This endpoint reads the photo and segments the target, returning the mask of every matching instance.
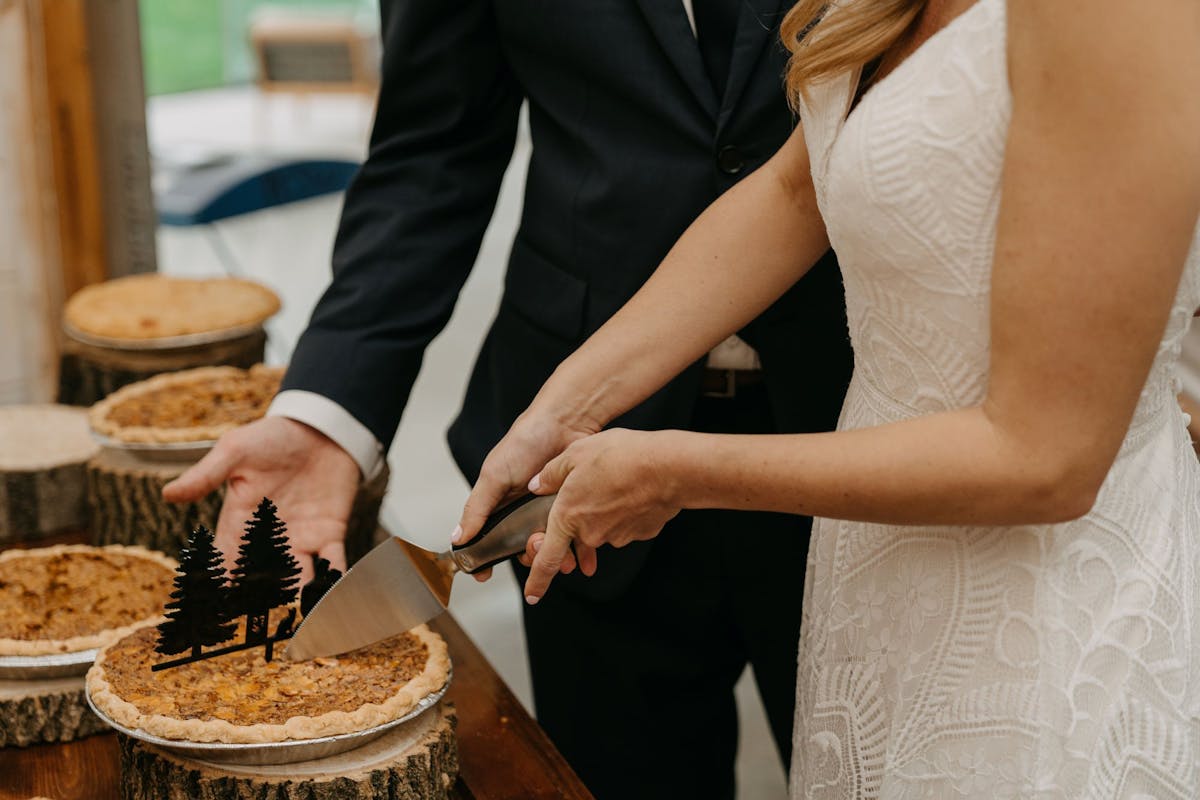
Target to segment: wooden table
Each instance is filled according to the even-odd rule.
[[[546,735],[448,612],[429,624],[446,639],[454,666],[454,678],[445,698],[456,706],[458,721],[457,733],[461,770],[454,796],[463,800],[532,800],[556,798],[591,800],[589,792]],[[23,800],[40,795],[57,800],[119,800],[118,748],[115,733],[89,737],[72,743],[0,749],[0,800]],[[55,541],[80,540],[77,534],[69,537],[55,537]]]

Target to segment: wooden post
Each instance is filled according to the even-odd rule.
[[[104,280],[106,275],[104,215],[99,211],[102,207],[96,112],[93,94],[93,78],[88,59],[88,41],[84,0],[26,0],[31,22],[30,36],[43,55],[44,71],[41,77],[44,87],[43,123],[47,137],[44,141],[53,163],[54,188],[57,204],[63,290],[66,297],[84,286]]]
[[[45,114],[45,65],[40,36],[32,35],[40,27],[40,17],[32,0],[0,0],[0,109],[0,187],[0,275],[0,328],[0,402],[43,402],[53,398],[57,360],[58,312],[63,302],[60,245],[51,153],[41,144],[47,135],[48,120]]]
[[[137,9],[134,0],[24,0],[30,9],[31,33],[44,55],[45,117],[58,206],[64,297],[108,277],[155,270],[154,230],[155,224],[151,195],[145,123],[145,103]]]
[[[63,300],[78,289],[111,276],[154,269],[154,215],[150,192],[136,4],[133,0],[0,0],[0,185],[5,189],[0,195],[0,402],[46,402],[54,396],[60,339],[60,317]]]

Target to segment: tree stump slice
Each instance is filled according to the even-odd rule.
[[[162,499],[161,488],[191,466],[191,462],[153,461],[125,451],[104,449],[87,464],[87,494],[90,528],[95,545],[115,544],[140,545],[178,558],[190,532],[202,524],[215,532],[224,493],[223,488],[195,502],[180,504],[168,503]],[[361,486],[352,508],[347,531],[346,548],[348,560],[351,564],[371,549],[377,520],[388,479],[386,467],[374,480]],[[281,509],[281,517],[287,523],[287,509]]]
[[[260,328],[248,334],[231,339],[186,347],[163,349],[125,349],[114,347],[104,347],[67,338],[64,342],[60,366],[58,403],[90,406],[125,385],[147,379],[157,374],[207,366],[232,366],[246,369],[263,361],[266,339],[266,332]]]
[[[90,435],[85,412],[73,407],[53,405],[0,406],[0,505],[0,545],[33,540],[58,531],[82,527],[86,521],[86,462],[99,450]]]
[[[446,800],[458,774],[458,754],[454,730],[456,721],[452,707],[441,704],[356,750],[316,760],[271,766],[240,766],[222,765],[191,759],[120,734],[122,800]]]
[[[83,676],[37,680],[0,680],[0,747],[23,746],[39,743],[67,742],[105,730],[107,726],[91,711],[86,702]]]
[[[195,502],[179,504],[167,503],[161,496],[161,488],[191,466],[189,462],[156,462],[128,452],[104,449],[87,464],[87,496],[89,511],[89,525],[95,545],[140,545],[178,558],[190,532],[201,524],[215,531],[223,494],[221,489]]]

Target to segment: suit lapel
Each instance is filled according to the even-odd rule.
[[[777,39],[779,23],[786,12],[782,0],[740,0],[742,7],[735,37],[725,97],[720,105],[727,115],[738,103],[763,49],[768,42]]]
[[[711,118],[715,119],[718,111],[718,99],[706,72],[697,43],[690,26],[681,0],[637,0],[642,13],[663,49],[674,65],[687,86]],[[770,0],[756,0],[761,3]]]

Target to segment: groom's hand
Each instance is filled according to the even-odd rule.
[[[359,484],[360,470],[351,456],[325,435],[303,423],[283,417],[267,417],[223,435],[211,452],[163,489],[163,498],[170,502],[192,502],[226,484],[226,493],[217,524],[216,540],[228,563],[235,557],[245,521],[251,517],[262,497],[268,497],[278,506],[280,518],[286,523],[289,541],[302,569],[302,583],[313,577],[313,556],[327,558],[335,569],[346,570],[344,543],[348,519]]]

